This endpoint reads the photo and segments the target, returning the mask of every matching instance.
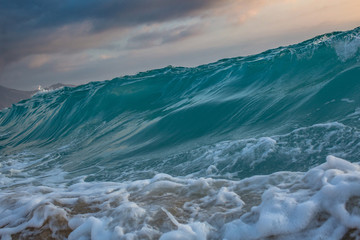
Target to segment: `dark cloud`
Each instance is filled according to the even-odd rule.
[[[24,0],[0,0],[0,67],[29,55],[36,54],[63,52],[69,51],[71,52],[99,46],[110,40],[112,30],[122,31],[138,25],[158,23],[197,15],[201,12],[215,6],[220,1],[212,0],[105,0],[101,1],[95,0],[34,0],[30,1]],[[164,35],[162,42],[176,40],[189,33],[185,29],[177,34]]]

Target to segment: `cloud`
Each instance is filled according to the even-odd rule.
[[[178,41],[200,34],[212,28],[211,24],[206,25],[207,19],[212,18],[220,18],[227,19],[236,24],[241,23],[256,14],[257,9],[267,3],[282,0],[136,0],[105,0],[101,1],[95,0],[34,0],[30,1],[16,0],[0,0],[0,70],[11,63],[30,57],[31,60],[27,67],[35,68],[47,63],[50,54],[69,54],[80,53],[85,50],[114,48],[118,52],[119,48],[130,49],[151,47]],[[198,19],[198,22],[192,22],[188,19]],[[184,24],[173,24],[180,21]]]
[[[47,55],[43,54],[38,54],[40,55],[36,55],[32,57],[28,65],[31,68],[38,68],[42,66],[47,63],[50,59],[51,58]]]
[[[80,50],[91,48],[105,44],[114,39],[114,35],[118,36],[125,31],[130,28],[144,24],[160,23],[196,15],[200,12],[215,5],[216,0],[193,0],[189,1],[177,0],[106,0],[102,1],[90,0],[51,0],[53,1],[43,0],[24,1],[18,0],[0,0],[0,64],[7,64],[32,54],[43,54],[64,51],[71,51]]]
[[[251,18],[257,15],[262,8],[267,5],[274,4],[280,2],[293,1],[295,0],[228,0],[228,4],[224,4],[219,6],[210,13],[216,16],[225,17],[228,22],[235,24],[241,24],[247,21]]]
[[[165,29],[157,27],[146,28],[141,31],[130,38],[127,42],[126,48],[131,49],[138,49],[151,47],[155,46],[159,46],[164,44],[172,42],[176,42],[184,39],[198,34],[202,32],[201,28],[201,24],[194,24],[192,25],[186,25],[173,27]]]

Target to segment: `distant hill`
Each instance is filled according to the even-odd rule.
[[[0,87],[0,109],[1,109],[12,106],[13,103],[16,103],[24,99],[30,98],[33,94],[37,92],[38,91],[24,91],[8,88],[1,86]]]
[[[22,100],[30,98],[30,97],[41,89],[32,91],[25,91],[13,89],[2,86],[0,86],[0,110],[7,107],[11,107],[12,105],[13,104],[18,102]],[[46,90],[52,90],[66,86],[73,87],[76,85],[67,85],[59,83],[52,85],[49,87],[43,89]]]
[[[58,83],[54,84],[48,87],[44,88],[44,90],[53,90],[63,87],[74,87],[77,85],[67,84]]]

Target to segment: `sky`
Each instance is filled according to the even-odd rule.
[[[33,90],[40,85],[45,87],[57,83],[73,84],[78,85],[93,81],[100,81],[170,65],[191,67],[216,61],[220,59],[255,54],[271,48],[297,43],[323,33],[347,30],[360,26],[360,0],[354,0],[101,0],[0,0],[0,85],[21,90]]]

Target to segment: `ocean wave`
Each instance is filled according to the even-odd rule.
[[[0,112],[0,239],[50,239],[265,239],[355,239],[359,238],[360,212],[359,180],[360,136],[360,80],[360,27],[350,31],[326,34],[295,45],[270,50],[256,55],[221,60],[217,62],[192,68],[168,67],[128,76],[35,94],[31,99],[22,101]]]
[[[188,143],[193,140],[212,139],[214,143],[220,140],[276,134],[282,132],[287,132],[300,126],[307,126],[318,123],[334,121],[340,121],[342,117],[355,110],[360,99],[358,95],[360,67],[358,54],[360,28],[351,31],[328,34],[299,44],[268,51],[257,55],[223,60],[215,63],[192,68],[168,67],[102,82],[95,82],[72,88],[67,87],[51,92],[38,94],[29,100],[22,101],[9,109],[2,110],[0,114],[0,129],[8,134],[6,138],[2,137],[0,142],[7,154],[29,146],[47,145],[51,147],[74,139],[84,148],[88,145],[102,149],[107,146],[115,150],[122,149],[125,155],[133,155],[137,152],[149,152]],[[346,55],[346,62],[341,56],[340,52]],[[342,99],[351,99],[352,105]]]

